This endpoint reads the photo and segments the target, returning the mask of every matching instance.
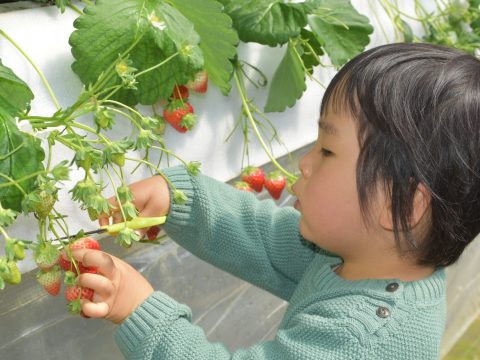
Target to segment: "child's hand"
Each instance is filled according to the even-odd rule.
[[[93,302],[88,300],[82,300],[82,310],[85,315],[92,318],[104,318],[118,324],[122,322],[143,302],[152,294],[154,290],[148,281],[136,270],[125,262],[113,256],[99,250],[81,249],[71,251],[73,256],[85,266],[98,268],[98,274],[86,273],[79,275],[78,282],[80,286],[90,288],[94,291]]]
[[[146,217],[156,217],[168,214],[170,205],[170,194],[168,186],[165,180],[160,176],[152,176],[152,177],[133,183],[128,186],[132,192],[134,197],[133,202],[134,205],[139,212],[139,216]],[[107,201],[115,207],[111,214],[112,223],[118,223],[123,221],[122,215],[120,211],[116,197],[112,196]],[[99,222],[101,226],[109,224],[109,215],[104,214],[99,217]],[[148,229],[139,229],[138,232],[141,238],[144,236]]]

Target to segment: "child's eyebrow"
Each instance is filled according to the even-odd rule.
[[[319,128],[321,129],[327,134],[335,136],[338,135],[338,131],[336,127],[333,124],[326,122],[320,120],[318,124],[319,124]]]

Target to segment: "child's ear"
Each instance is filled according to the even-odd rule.
[[[419,183],[415,192],[413,203],[413,207],[411,215],[409,221],[411,229],[414,229],[421,221],[421,220],[428,211],[430,205],[431,199],[431,195],[427,188],[423,185],[425,184]],[[393,221],[391,204],[387,201],[386,204],[382,209],[380,215],[380,224],[384,229],[389,231],[393,231]]]
[[[416,192],[414,198],[413,205],[413,209],[410,220],[410,225],[413,230],[416,226],[420,224],[421,220],[429,211],[431,200],[431,195],[427,188],[426,188],[424,184],[420,183],[417,186]]]

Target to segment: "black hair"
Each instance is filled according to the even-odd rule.
[[[359,200],[364,216],[368,215],[369,201],[376,192],[378,185],[383,185],[390,196],[395,237],[398,247],[414,255],[421,265],[447,266],[455,262],[468,244],[480,231],[480,61],[474,57],[455,49],[430,44],[414,43],[398,43],[376,47],[361,54],[346,64],[336,75],[326,90],[321,107],[321,115],[325,114],[327,107],[351,113],[357,122],[360,152],[357,164],[356,175]],[[431,196],[430,209],[430,228],[423,239],[414,239],[409,220],[412,214],[414,197],[418,184],[423,184]]]

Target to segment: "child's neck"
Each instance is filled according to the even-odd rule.
[[[339,276],[346,280],[377,279],[399,279],[404,282],[424,279],[432,274],[435,270],[435,266],[422,266],[405,262],[407,261],[391,261],[388,263],[384,263],[381,261],[372,262],[370,259],[368,264],[364,264],[360,261],[353,261],[345,260],[335,271]]]

